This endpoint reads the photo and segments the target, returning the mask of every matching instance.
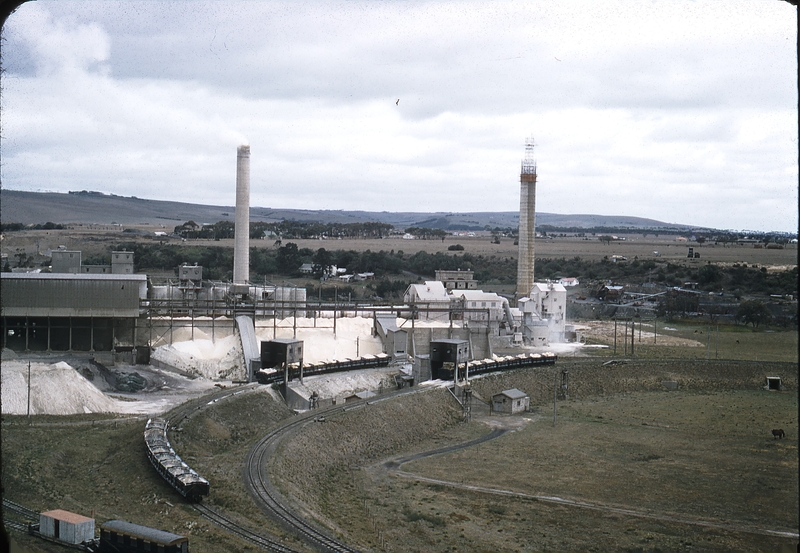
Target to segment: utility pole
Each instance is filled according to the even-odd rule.
[[[623,355],[627,357],[627,342],[628,334],[627,336],[628,326],[628,320],[625,320],[624,336],[623,341]]]
[[[553,427],[557,426],[556,425],[557,409],[556,405],[557,399],[558,375],[559,373],[558,369],[554,369],[554,389],[553,412]]]
[[[614,321],[614,353],[616,356],[617,348],[617,320],[615,316]]]
[[[30,409],[31,387],[31,365],[29,360],[28,365],[28,386],[27,409],[27,416],[29,420],[30,418]]]

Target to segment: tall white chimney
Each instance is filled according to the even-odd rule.
[[[249,280],[249,220],[250,198],[250,145],[241,145],[237,151],[236,198],[235,221],[235,234],[233,284],[246,284]]]

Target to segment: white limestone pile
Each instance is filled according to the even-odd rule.
[[[43,414],[60,415],[121,412],[125,410],[119,403],[124,403],[108,397],[65,362],[61,362],[53,364],[30,363],[30,414],[35,415]],[[16,360],[2,362],[2,414],[24,415],[27,413],[28,399],[28,363]]]
[[[397,373],[396,369],[386,369],[380,370],[368,369],[353,371],[349,371],[345,373],[338,373],[305,377],[302,385],[296,380],[292,382],[292,387],[301,395],[309,398],[314,391],[323,399],[346,397],[362,391],[372,391],[376,393],[382,388],[396,388],[391,375]]]
[[[241,345],[237,334],[214,340],[204,338],[175,342],[171,345],[160,346],[153,351],[152,358],[185,372],[202,376],[211,379],[244,379],[244,370],[241,364]],[[196,328],[195,335],[203,335]]]
[[[295,323],[296,325],[296,339],[303,341],[303,355],[304,363],[313,363],[338,360],[382,353],[382,344],[380,338],[371,336],[373,324],[372,318],[358,317],[350,317],[336,319],[336,335],[333,334],[333,320],[329,318],[316,318],[316,324],[313,318],[297,318],[296,323],[290,318],[278,322],[276,331],[268,327],[257,327],[256,332],[258,340],[271,340],[275,337],[280,338],[293,338]]]

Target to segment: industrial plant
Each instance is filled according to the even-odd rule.
[[[301,500],[312,504],[320,487],[333,505],[339,490],[373,485],[371,478],[420,478],[424,502],[436,486],[462,488],[461,495],[478,489],[464,479],[474,459],[454,469],[453,482],[401,471],[402,465],[428,455],[442,455],[536,425],[535,444],[545,443],[538,457],[564,438],[556,433],[557,404],[598,389],[629,392],[630,387],[674,393],[710,369],[711,342],[707,336],[708,363],[694,362],[688,379],[672,363],[653,369],[653,375],[639,377],[645,371],[644,362],[624,368],[629,361],[616,359],[601,363],[558,363],[557,352],[575,340],[575,325],[567,324],[567,286],[575,286],[578,279],[563,278],[560,281],[536,281],[534,259],[537,168],[533,138],[526,139],[521,171],[517,278],[513,294],[484,291],[473,269],[436,270],[432,280],[419,279],[405,287],[401,301],[314,298],[304,287],[253,281],[250,264],[250,145],[239,146],[236,157],[233,277],[228,281],[207,278],[200,264],[182,264],[171,275],[135,273],[135,253],[117,246],[107,265],[94,263],[81,250],[60,247],[52,252],[50,272],[2,272],[3,415],[93,415],[75,424],[95,424],[94,413],[120,413],[141,426],[142,456],[147,458],[159,486],[174,494],[168,499],[153,499],[165,513],[181,501],[180,516],[197,519],[170,527],[170,532],[117,519],[95,522],[91,517],[56,508],[38,512],[4,499],[2,508],[27,522],[5,519],[7,527],[68,547],[87,551],[188,551],[189,542],[209,529],[195,527],[196,521],[212,525],[241,541],[269,551],[295,551],[298,544],[325,551],[358,551],[344,541],[354,536],[308,519],[289,496],[296,479],[313,491]],[[445,526],[439,516],[405,511],[358,494],[354,516],[363,517],[375,538],[375,550],[389,549],[383,534],[393,525],[425,521]],[[281,537],[264,528],[255,531],[228,507],[234,503],[224,472],[235,472],[255,507],[285,530]],[[476,419],[491,430],[482,437],[409,455],[407,450],[432,441],[438,444],[442,430]],[[240,439],[249,451],[234,450],[236,471],[203,465],[214,440],[224,449],[239,438],[245,423],[260,434]],[[607,506],[564,499],[549,493],[521,494],[527,504],[515,511],[552,504],[603,511]],[[780,364],[766,377],[766,392],[783,393],[797,378],[786,377]],[[651,444],[650,432],[661,423],[603,424],[643,434],[638,442]],[[343,480],[314,482],[309,466],[328,479],[335,455]],[[507,510],[499,501],[487,507],[487,524],[495,524]],[[543,431],[544,405],[552,400],[552,436]],[[472,504],[459,506],[469,512],[451,520],[481,523]],[[136,370],[159,381],[145,392],[130,375],[146,380]],[[506,498],[518,493],[481,487],[479,493]],[[197,432],[198,449],[187,451],[181,440]],[[90,382],[97,373],[116,382],[103,388]],[[636,450],[634,460],[658,461],[662,457]],[[782,448],[786,431],[777,426],[771,438]],[[758,368],[740,369],[742,381],[752,382]],[[625,510],[625,516],[648,518],[652,511]],[[227,411],[232,419],[219,423],[209,414]],[[603,292],[609,296],[623,292],[610,283]],[[367,450],[364,472],[354,459]],[[91,370],[67,363],[86,358]],[[340,271],[323,267],[323,278],[338,275]],[[620,346],[627,356],[628,324]],[[706,377],[716,387],[727,375]],[[530,443],[522,443],[525,459],[532,457]],[[380,477],[359,475],[379,466]],[[630,328],[630,351],[633,358],[635,326]],[[347,275],[367,280],[374,273]],[[702,520],[703,532],[717,527]],[[383,449],[382,440],[395,441],[391,448]],[[109,367],[126,367],[126,375]]]
[[[161,370],[236,384],[257,383],[275,385],[286,405],[297,412],[318,410],[353,401],[367,400],[388,389],[412,388],[430,381],[451,382],[450,389],[469,419],[471,400],[470,376],[555,363],[556,355],[545,349],[552,341],[563,340],[565,327],[565,289],[560,284],[534,283],[534,261],[536,164],[533,158],[533,140],[528,140],[521,173],[520,254],[516,299],[480,290],[471,270],[436,271],[436,280],[408,285],[401,305],[308,299],[305,288],[252,283],[249,275],[250,147],[244,144],[237,149],[234,253],[232,282],[205,281],[202,266],[185,264],[177,268],[177,280],[134,273],[134,252],[112,251],[110,265],[83,264],[81,251],[61,247],[53,252],[50,273],[2,273],[2,348],[16,352],[52,354],[86,352],[97,365],[150,365]],[[29,523],[28,532],[58,543],[78,545],[88,550],[111,550],[109,544],[134,538],[144,544],[164,544],[165,550],[187,551],[187,538],[117,520],[101,525],[101,538],[95,539],[94,519],[59,510],[42,513],[38,524]],[[169,419],[150,418],[144,432],[150,462],[162,477],[185,498],[198,503],[210,491],[209,482],[183,461],[168,442]],[[498,392],[490,403],[497,412],[514,414],[528,409],[525,393],[515,389]],[[218,353],[206,359],[187,353],[185,343],[199,345],[208,341]],[[327,377],[345,373],[344,384],[331,387]],[[28,414],[30,410],[30,374],[28,378]],[[319,334],[329,334],[326,343]]]
[[[24,352],[89,352],[109,363],[149,363],[159,347],[174,344],[177,330],[189,328],[189,336],[209,336],[212,341],[236,334],[239,366],[225,376],[240,381],[254,381],[261,366],[259,339],[278,339],[277,329],[291,319],[293,340],[304,327],[321,328],[332,322],[332,334],[336,335],[336,319],[358,317],[372,320],[370,336],[363,337],[365,350],[390,356],[394,361],[412,363],[430,354],[430,343],[441,339],[465,341],[470,360],[492,359],[498,349],[542,347],[565,339],[565,288],[560,284],[534,282],[536,165],[533,139],[527,139],[520,177],[520,235],[516,300],[480,290],[471,271],[437,271],[436,280],[408,286],[401,305],[382,305],[344,301],[309,301],[304,288],[252,283],[249,270],[250,147],[244,144],[237,149],[233,282],[204,281],[202,266],[185,264],[179,267],[177,280],[152,278],[134,272],[133,252],[113,251],[110,265],[83,265],[80,252],[62,248],[53,251],[51,273],[2,273],[3,348]]]

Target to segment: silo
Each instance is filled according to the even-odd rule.
[[[235,234],[233,284],[246,284],[249,280],[249,230],[250,188],[250,145],[241,145],[237,151],[236,198],[235,221]]]

